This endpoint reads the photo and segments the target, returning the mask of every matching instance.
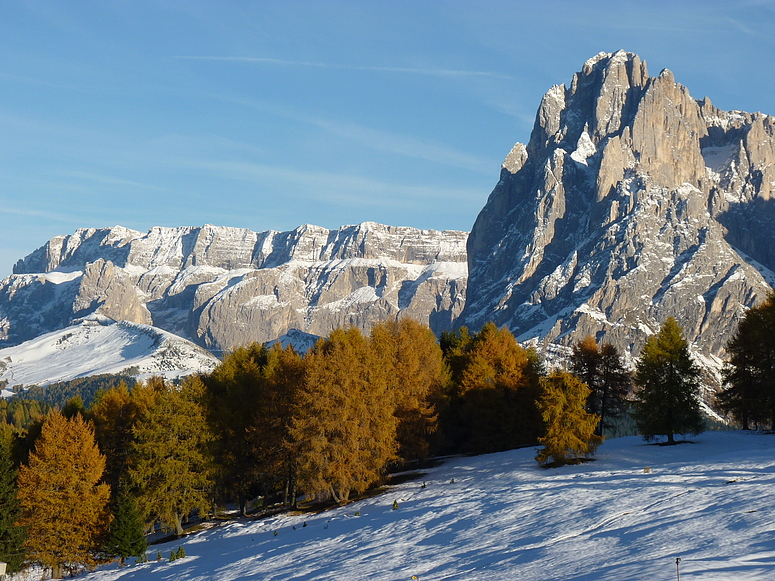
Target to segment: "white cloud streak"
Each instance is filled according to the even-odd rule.
[[[504,80],[515,80],[512,76],[489,71],[479,71],[433,68],[397,67],[389,67],[354,65],[308,61],[300,61],[261,57],[210,56],[184,56],[180,55],[173,58],[188,60],[232,62],[239,62],[285,66],[308,67],[373,72],[384,72],[414,74],[441,77],[483,77]]]

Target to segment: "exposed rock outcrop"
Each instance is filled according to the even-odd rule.
[[[649,334],[656,332],[668,315],[677,318],[698,357],[711,368],[718,368],[724,349],[745,309],[764,299],[775,276],[775,212],[770,198],[775,188],[775,120],[767,115],[719,111],[706,99],[697,102],[667,69],[655,77],[649,76],[644,60],[621,50],[613,54],[602,53],[587,61],[568,86],[553,86],[542,99],[528,145],[517,144],[504,161],[500,179],[476,221],[468,241],[469,277],[466,306],[460,322],[476,328],[489,319],[512,329],[522,340],[534,340],[545,347],[568,346],[588,334],[617,345],[630,355],[637,355]]]
[[[467,273],[465,247],[467,233],[454,231],[438,232],[365,223],[332,231],[308,224],[289,232],[255,232],[245,229],[205,226],[198,228],[153,228],[146,234],[120,227],[78,230],[74,235],[56,237],[15,265],[14,274],[0,283],[0,345],[11,345],[69,325],[72,320],[94,314],[155,326],[191,340],[217,352],[252,341],[270,341],[294,329],[323,336],[335,327],[353,325],[367,331],[376,321],[408,315],[430,324],[437,333],[450,328],[464,306]]]

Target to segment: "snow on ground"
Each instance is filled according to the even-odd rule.
[[[682,581],[762,580],[775,578],[775,528],[771,515],[775,483],[775,436],[740,432],[711,432],[695,437],[692,443],[669,447],[647,445],[637,437],[616,439],[603,443],[594,462],[552,470],[538,468],[532,448],[475,457],[452,459],[415,480],[389,488],[385,494],[316,515],[285,515],[252,522],[238,521],[174,542],[149,548],[151,560],[160,549],[164,560],[119,569],[113,564],[79,578],[89,581],[186,580],[413,580],[604,580],[631,581],[676,578],[676,558],[680,558],[680,572]],[[169,552],[182,544],[187,557],[168,563]],[[395,499],[400,508],[391,510]]]
[[[129,369],[134,374],[142,378],[152,375],[161,375],[170,380],[199,371],[210,372],[218,363],[217,358],[199,347],[179,337],[151,326],[132,323],[124,321],[116,322],[106,318],[97,316],[70,327],[41,336],[16,346],[0,349],[0,380],[6,380],[8,389],[17,385],[45,384],[104,373],[121,373]],[[1,396],[6,397],[12,393],[4,389]]]

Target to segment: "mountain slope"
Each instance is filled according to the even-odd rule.
[[[636,356],[647,339],[669,315],[678,319],[696,355],[706,367],[718,369],[725,347],[745,309],[761,301],[770,290],[775,266],[775,206],[770,197],[775,190],[775,119],[766,115],[719,111],[706,99],[696,102],[667,69],[652,78],[638,55],[622,51],[612,54],[602,53],[586,62],[569,86],[553,86],[542,99],[528,145],[517,144],[505,159],[500,179],[478,217],[468,240],[469,276],[466,305],[460,321],[476,329],[489,319],[509,327],[521,340],[538,341],[547,351],[572,344],[588,334],[615,344],[629,356]]]
[[[123,321],[117,322],[101,317],[94,317],[64,329],[43,335],[14,347],[0,349],[0,381],[7,382],[6,390],[18,385],[44,384],[104,373],[117,374],[122,372],[141,377],[157,375],[172,379],[195,372],[211,372],[219,362],[213,355],[190,342],[153,327]],[[3,395],[10,395],[10,391],[4,391]]]
[[[239,521],[148,550],[151,560],[160,549],[165,560],[122,568],[111,565],[82,577],[88,581],[177,579],[182,580],[387,580],[405,579],[461,581],[502,579],[533,581],[674,579],[676,572],[675,558],[680,558],[681,578],[713,581],[770,579],[775,575],[775,547],[770,518],[770,499],[775,492],[775,442],[770,435],[735,432],[709,432],[694,438],[695,443],[669,447],[646,445],[638,438],[611,439],[602,445],[594,462],[555,470],[538,469],[532,448],[482,456],[452,459],[417,479],[388,489],[385,494],[320,514],[282,515],[259,521]],[[168,553],[182,544],[188,557],[169,564]]]
[[[262,232],[206,225],[200,228],[154,228],[145,234],[120,227],[78,230],[74,235],[56,237],[15,265],[13,275],[0,282],[0,344],[12,345],[69,325],[73,320],[97,313],[114,319],[152,325],[181,336],[217,352],[253,341],[271,341],[292,329],[323,336],[336,327],[354,325],[367,331],[375,321],[409,315],[429,324],[436,332],[449,329],[464,305],[466,276],[465,232],[439,232],[367,223],[333,230],[306,225],[289,232]]]

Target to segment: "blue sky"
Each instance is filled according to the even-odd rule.
[[[553,84],[566,83],[594,53],[624,48],[645,58],[652,76],[669,67],[696,99],[708,95],[719,108],[775,113],[775,1],[644,2],[308,1],[92,1],[17,1],[0,3],[0,277],[10,274],[14,262],[58,234],[71,234],[76,228],[121,225],[144,231],[152,226],[215,225],[284,230],[308,222],[331,228],[367,220],[435,229],[469,229],[498,178],[500,163],[516,141],[527,141],[541,96]]]

